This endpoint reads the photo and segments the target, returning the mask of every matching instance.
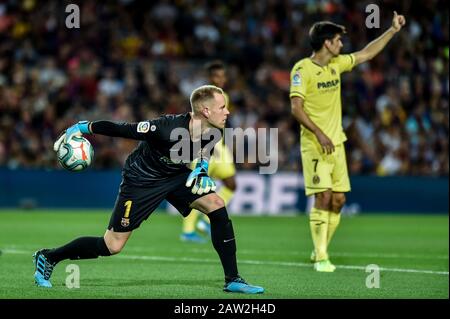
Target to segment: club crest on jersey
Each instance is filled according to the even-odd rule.
[[[320,183],[320,179],[319,176],[316,175],[314,176],[312,182],[313,180],[313,184],[316,184]]]
[[[129,218],[122,218],[121,223],[122,226],[124,227],[128,227],[130,223]]]
[[[137,128],[137,132],[140,133],[147,133],[149,131],[150,127],[150,123],[147,121],[143,121],[145,122],[139,122]]]
[[[299,72],[296,72],[293,76],[292,80],[292,84],[296,86],[302,85],[301,84],[301,76]]]
[[[331,73],[332,75],[336,75],[336,73],[335,69],[331,68]]]

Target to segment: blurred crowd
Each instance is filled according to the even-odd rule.
[[[179,113],[190,111],[189,94],[194,88],[207,82],[203,64],[214,59],[220,59],[226,63],[229,81],[225,90],[229,93],[232,112],[230,123],[231,127],[278,128],[279,169],[299,171],[301,167],[298,125],[290,113],[289,88],[289,71],[296,61],[311,54],[308,38],[309,27],[317,20],[329,20],[345,25],[348,32],[344,39],[344,54],[359,50],[390,26],[394,10],[406,16],[407,24],[375,59],[342,76],[343,123],[348,139],[346,145],[350,174],[448,176],[449,166],[448,147],[449,122],[448,31],[448,5],[446,1],[380,1],[380,28],[368,29],[365,25],[367,1],[323,0],[210,1],[200,0],[154,1],[59,1],[13,0],[0,2],[0,165],[12,169],[21,167],[58,168],[52,146],[61,131],[79,120],[95,120],[102,119],[130,122],[153,118],[166,113]],[[95,149],[94,168],[120,168],[127,155],[136,145],[136,141],[92,135],[91,141]],[[80,29],[68,29],[65,24],[66,16],[65,7],[71,3],[79,3],[81,22]],[[240,169],[258,169],[258,163],[237,164]]]

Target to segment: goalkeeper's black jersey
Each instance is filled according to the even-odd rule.
[[[93,133],[98,134],[136,139],[141,141],[137,147],[128,157],[122,171],[124,181],[132,185],[141,186],[148,185],[156,181],[163,180],[178,174],[185,173],[191,171],[188,164],[200,156],[199,152],[194,152],[203,148],[203,154],[211,154],[215,143],[221,138],[214,138],[211,136],[207,139],[202,139],[202,143],[193,143],[189,133],[189,125],[191,117],[190,113],[176,115],[165,115],[156,119],[146,121],[137,123],[116,123],[108,121],[97,121],[92,123],[91,128]]]

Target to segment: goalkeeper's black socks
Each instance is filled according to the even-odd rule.
[[[74,240],[63,246],[57,248],[45,250],[43,251],[44,255],[48,258],[51,263],[57,263],[63,260],[69,259],[73,260],[80,259],[92,259],[96,258],[100,256],[110,256],[111,254],[105,242],[103,237],[81,237]]]
[[[225,281],[230,281],[238,276],[238,273],[236,257],[236,244],[235,237],[231,220],[228,218],[227,209],[224,207],[208,214],[211,226],[211,237],[213,245],[219,256],[225,273]]]

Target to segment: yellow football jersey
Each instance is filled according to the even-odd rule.
[[[355,64],[355,58],[353,54],[346,54],[333,58],[327,66],[321,66],[312,61],[311,58],[305,58],[296,63],[292,69],[290,77],[290,97],[301,97],[304,101],[304,108],[305,112],[309,117],[332,141],[336,146],[347,139],[342,127],[341,85],[340,73],[351,71]],[[307,142],[316,142],[316,138],[312,132],[302,126],[301,129],[301,140]]]

